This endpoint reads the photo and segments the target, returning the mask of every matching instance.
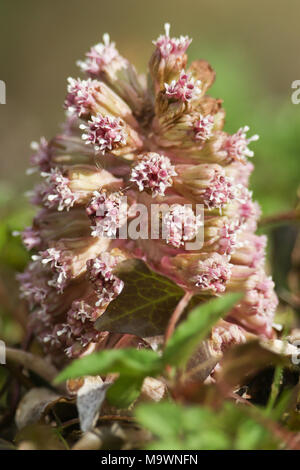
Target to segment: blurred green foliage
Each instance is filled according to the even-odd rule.
[[[34,213],[33,208],[29,205],[26,197],[18,193],[15,187],[6,182],[1,182],[0,187],[0,338],[11,344],[19,343],[22,338],[22,329],[16,317],[12,313],[19,302],[17,286],[15,278],[17,272],[22,271],[26,265],[29,259],[29,255],[22,243],[20,236],[16,234],[30,224]]]
[[[27,226],[31,224],[32,218],[35,211],[28,203],[28,202],[24,195],[18,194],[15,188],[7,183],[1,182],[0,185],[0,215],[1,219],[0,228],[0,263],[2,267],[11,268],[15,270],[22,270],[28,261],[29,256],[16,233],[22,230]]]
[[[278,448],[278,443],[272,434],[257,421],[248,415],[245,409],[240,409],[233,404],[228,402],[217,413],[210,409],[202,406],[183,406],[169,402],[160,402],[140,405],[135,412],[139,423],[152,432],[157,439],[146,447],[147,449],[156,450],[195,450],[270,450]]]

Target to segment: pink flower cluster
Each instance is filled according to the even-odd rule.
[[[185,71],[182,71],[178,80],[174,80],[169,84],[165,83],[165,93],[168,98],[173,99],[184,102],[188,102],[200,93],[200,88],[201,80],[194,81]]]
[[[100,75],[104,68],[114,61],[120,57],[114,43],[110,43],[110,38],[108,34],[103,34],[103,43],[99,43],[92,47],[90,51],[86,55],[86,61],[78,61],[77,63],[81,70],[91,76],[96,77]]]
[[[89,278],[93,285],[98,298],[95,306],[103,306],[109,304],[114,298],[120,294],[123,288],[124,283],[113,274],[112,270],[117,265],[117,260],[112,256],[108,253],[103,253],[96,258],[92,259],[87,262],[87,270]]]
[[[122,204],[120,195],[116,193],[107,194],[106,192],[101,192],[95,191],[91,200],[86,209],[87,214],[91,220],[92,224],[91,226],[92,230],[91,234],[94,237],[102,237],[115,238],[118,230],[122,224],[122,209],[121,204]],[[125,213],[125,207],[123,211]]]
[[[103,116],[100,114],[96,116],[92,116],[91,120],[86,124],[81,124],[80,128],[86,132],[82,134],[82,138],[86,144],[92,144],[96,152],[100,152],[104,153],[110,151],[114,148],[119,146],[126,145],[126,133],[119,118],[115,118],[107,116]]]
[[[180,38],[170,38],[170,24],[166,22],[165,27],[165,35],[161,35],[156,41],[153,41],[153,43],[159,51],[162,57],[163,58],[167,58],[171,55],[180,56],[184,54],[192,41],[188,36],[180,36]]]
[[[203,224],[200,214],[196,216],[192,208],[178,204],[176,204],[164,215],[163,222],[166,232],[166,243],[171,245],[177,248],[184,245],[185,241],[194,239],[199,229]]]
[[[153,197],[159,196],[164,196],[167,188],[172,186],[172,177],[177,175],[174,167],[171,163],[169,158],[161,154],[150,152],[150,153],[143,155],[138,163],[132,169],[130,180],[137,185],[139,191],[143,191],[147,189],[151,191]]]
[[[194,136],[195,140],[201,141],[205,141],[209,139],[212,135],[212,131],[214,123],[214,117],[210,115],[204,116],[200,115],[198,119],[196,121],[194,125]]]

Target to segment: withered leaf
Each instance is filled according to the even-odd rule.
[[[108,383],[104,383],[102,379],[98,376],[94,377],[85,377],[84,384],[79,390],[77,396],[77,407],[79,416],[81,431],[86,432],[92,430],[94,424],[97,419],[101,406],[105,398],[107,388],[112,384]]]
[[[202,90],[207,91],[207,89],[211,87],[215,80],[215,76],[216,76],[215,72],[209,63],[205,60],[200,59],[192,62],[190,68],[189,67],[189,72],[199,80],[201,81],[201,86]]]
[[[56,393],[46,388],[40,387],[42,388],[33,388],[25,394],[20,402],[16,412],[15,421],[19,430],[25,427],[38,421],[42,415],[47,406],[54,401],[59,397]]]

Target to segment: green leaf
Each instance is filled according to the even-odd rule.
[[[241,297],[241,294],[234,293],[230,293],[202,304],[192,310],[185,321],[180,324],[168,342],[163,355],[164,362],[171,365],[182,366],[187,362],[199,344],[209,333],[213,325],[231,309],[238,301]]]
[[[282,382],[281,382],[283,378],[283,367],[278,365],[275,368],[273,381],[270,394],[266,408],[267,413],[271,413],[273,409],[280,392],[280,386]]]
[[[169,402],[161,402],[156,404],[152,403],[139,405],[136,409],[136,416],[138,421],[147,429],[151,431],[154,436],[160,439],[150,444],[146,449],[182,449],[186,450],[190,449],[225,449],[230,447],[230,439],[226,435],[218,416],[209,409],[195,406],[185,407]]]
[[[118,408],[126,408],[130,406],[130,404],[136,400],[140,394],[142,385],[143,383],[144,377],[135,378],[123,376],[121,375],[110,387],[107,392],[106,396],[109,403],[114,406]]]
[[[278,437],[268,428],[264,424],[264,416],[263,411],[258,408],[253,408],[246,406],[237,406],[231,402],[225,402],[223,409],[216,415],[217,418],[222,424],[223,429],[225,429],[227,434],[231,436],[232,442],[231,447],[236,450],[270,450],[278,448]],[[269,425],[272,423],[269,420]]]
[[[131,348],[126,349],[120,349],[100,351],[74,361],[61,372],[55,379],[55,384],[69,379],[89,375],[104,375],[108,373],[119,373],[123,376],[135,378],[142,378],[148,375],[156,375],[162,370],[162,362],[157,353],[150,350],[138,350]]]
[[[243,423],[240,424],[236,438],[235,446],[237,450],[253,450],[258,449],[260,444],[265,437],[267,432],[261,425],[253,421],[248,419]]]
[[[174,403],[166,402],[155,403],[157,404],[152,403],[139,405],[136,409],[135,413],[138,421],[155,435],[162,438],[175,438],[180,432],[182,428],[182,409]]]
[[[184,406],[169,402],[139,404],[134,411],[139,423],[153,434],[154,441],[147,445],[147,449],[219,450],[226,449],[276,449],[278,444],[275,437],[272,437],[271,432],[267,429],[254,417],[249,416],[250,411],[247,407],[239,406],[229,402],[225,402],[223,407],[216,410],[201,406]]]
[[[133,334],[140,337],[147,337],[163,334],[173,311],[184,294],[184,291],[167,278],[152,271],[141,261],[137,260],[129,260],[122,263],[120,270],[117,274],[124,282],[125,286],[122,292],[108,307],[104,314],[96,321],[95,326],[99,331],[108,331],[112,332]]]

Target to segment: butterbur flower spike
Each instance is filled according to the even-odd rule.
[[[133,257],[141,259],[151,269],[170,279],[190,294],[200,295],[203,302],[228,292],[244,292],[244,297],[212,331],[211,341],[215,350],[222,352],[232,344],[244,342],[248,334],[271,338],[273,334],[273,318],[277,303],[273,282],[264,271],[266,238],[255,234],[260,211],[248,187],[249,177],[254,167],[247,159],[255,154],[251,147],[258,136],[247,137],[249,126],[243,126],[232,136],[223,130],[225,112],[221,101],[206,95],[215,78],[214,71],[206,61],[200,60],[188,64],[187,52],[192,40],[187,36],[171,37],[168,22],[163,33],[154,42],[154,50],[149,62],[149,80],[142,79],[130,62],[119,53],[114,42],[105,34],[101,43],[94,45],[78,65],[85,76],[78,78],[69,78],[64,106],[67,116],[62,131],[49,141],[43,138],[32,146],[31,166],[41,171],[42,182],[32,191],[32,202],[41,207],[32,224],[20,235],[34,259],[20,276],[21,294],[31,309],[29,324],[46,352],[57,365],[101,347],[103,337],[109,333],[96,331],[95,322],[127,287],[120,273],[122,261]],[[155,230],[163,231],[165,236],[150,236],[151,229],[146,227],[153,204],[166,204],[166,209],[161,215]],[[147,208],[147,214],[141,214],[140,224],[148,236],[134,235],[127,227],[138,207]],[[188,248],[203,230],[203,244]],[[198,214],[197,204],[201,205],[201,218]]]

